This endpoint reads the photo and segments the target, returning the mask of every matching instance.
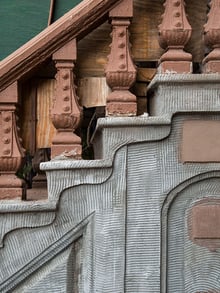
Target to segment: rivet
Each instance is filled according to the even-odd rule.
[[[69,101],[70,100],[69,96],[66,96],[62,99],[65,101]]]
[[[11,128],[9,127],[5,128],[4,129],[4,133],[9,133],[11,130]]]
[[[177,8],[180,4],[180,1],[174,1],[174,4]]]
[[[2,137],[4,138],[2,139],[4,144],[9,144],[10,143],[10,139],[6,137]]]
[[[120,54],[119,57],[120,59],[124,59],[125,57],[125,55],[124,54]]]
[[[11,120],[11,116],[7,115],[8,116],[5,116],[3,120],[7,122]]]
[[[118,36],[120,37],[124,37],[125,33],[122,29],[120,32],[119,30]]]
[[[10,153],[10,149],[3,149],[3,154],[5,155],[9,155]]]
[[[126,65],[124,64],[120,64],[119,67],[121,69],[125,69],[126,67]]]
[[[67,112],[71,109],[70,108],[69,106],[65,106],[64,108],[63,106],[63,110],[66,112]]]
[[[174,15],[174,17],[180,17],[180,12],[175,12]]]
[[[63,73],[62,76],[63,79],[65,80],[69,78],[69,73]]]
[[[64,85],[63,88],[63,90],[68,90],[69,89],[69,85]]]
[[[177,27],[181,27],[182,25],[182,23],[180,22],[178,22],[174,25]]]
[[[119,48],[124,48],[125,47],[125,43],[124,42],[120,42],[118,45]]]

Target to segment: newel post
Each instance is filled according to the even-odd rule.
[[[108,57],[108,63],[105,71],[106,75],[106,80],[112,91],[107,97],[106,114],[108,116],[135,116],[137,111],[137,107],[136,96],[132,94],[129,90],[131,86],[132,86],[136,79],[136,69],[133,63],[130,52],[129,35],[128,27],[129,27],[131,19],[133,15],[133,4],[132,0],[124,0],[118,5],[110,11],[109,16],[111,20],[112,28],[112,38],[111,51]]]
[[[18,101],[18,88],[17,81],[1,92],[0,93],[0,199],[25,199],[25,182],[21,179],[16,176],[16,172],[18,171],[22,164],[24,156],[24,150],[21,145],[21,138],[19,137],[19,133],[20,129],[17,125],[17,117],[16,113]]]
[[[184,48],[191,36],[191,27],[186,17],[185,8],[185,4],[183,0],[166,0],[165,4],[164,2],[165,9],[164,13],[162,17],[162,22],[159,26],[159,42],[161,47],[167,51],[161,56],[160,60],[159,73],[192,73],[192,55],[184,51]]]
[[[81,138],[74,133],[79,125],[81,118],[81,108],[78,103],[78,98],[76,94],[74,82],[74,73],[73,75],[74,62],[76,59],[76,40],[74,39],[69,42],[56,52],[53,55],[53,60],[55,61],[55,65],[57,69],[56,80],[56,89],[54,103],[51,112],[51,118],[54,125],[57,131],[55,136],[52,141],[51,152],[51,157],[53,158],[57,156],[62,155],[70,158],[77,159],[81,158],[82,150],[81,142]]]
[[[208,46],[212,47],[213,50],[204,58],[203,63],[203,72],[210,73],[220,73],[220,0],[212,0],[210,6],[211,7],[210,11],[208,15],[208,20],[204,27],[204,35],[205,41]]]

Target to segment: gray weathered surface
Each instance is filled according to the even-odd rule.
[[[48,201],[40,202],[4,202],[0,205],[1,237],[3,245],[0,249],[0,292],[35,292],[142,293],[150,292],[161,293],[217,292],[220,288],[219,278],[220,272],[220,256],[218,248],[215,252],[205,247],[199,246],[191,241],[188,234],[188,217],[191,207],[201,199],[220,199],[220,163],[180,163],[180,153],[183,121],[199,120],[220,121],[220,77],[216,75],[186,75],[176,76],[170,75],[156,77],[150,86],[153,93],[151,100],[151,117],[119,118],[104,118],[99,120],[94,140],[97,161],[76,161],[60,160],[43,163],[41,168],[47,171],[48,185]]]

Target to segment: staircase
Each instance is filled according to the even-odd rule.
[[[220,84],[218,46],[218,38],[210,37],[211,33],[220,34],[220,28],[212,28],[212,21],[219,9],[218,1],[212,1],[206,36],[214,48],[204,60],[201,74],[192,74],[192,56],[183,50],[189,38],[192,30],[185,16],[184,1],[166,1],[162,23],[159,29],[161,46],[167,49],[159,61],[158,72],[148,87],[149,109],[144,115],[136,116],[137,108],[136,96],[129,91],[135,81],[136,71],[129,49],[128,29],[132,15],[132,2],[128,0],[85,0],[33,39],[0,63],[0,123],[1,127],[0,174],[0,292],[35,292],[142,293],[146,292],[165,293],[219,292],[220,235],[219,231],[220,211]],[[52,160],[41,164],[40,169],[46,172],[48,198],[34,201],[26,200],[26,184],[15,175],[25,154],[17,124],[17,109],[19,105],[19,84],[31,74],[47,57],[51,57],[56,67],[56,90],[51,119],[56,130],[51,146]],[[77,58],[76,53],[77,41],[105,20],[108,16],[112,25],[112,43],[106,73],[106,79],[112,91],[107,98],[106,117],[98,119],[95,132],[92,139],[95,155],[95,160],[82,160],[81,138],[75,133],[81,119],[81,110],[75,90],[73,69]],[[169,20],[174,14],[174,21]]]

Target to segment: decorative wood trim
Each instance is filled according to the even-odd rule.
[[[159,73],[192,73],[192,65],[191,61],[192,59],[192,55],[184,51],[184,48],[191,36],[192,29],[187,19],[185,11],[185,4],[184,0],[166,0],[164,5],[165,9],[162,22],[159,26],[159,40],[160,46],[167,51],[160,57],[160,62]]]
[[[113,92],[109,94],[107,98],[106,113],[107,116],[135,116],[137,112],[137,107],[136,96],[132,94],[129,90],[134,83],[136,79],[136,70],[135,66],[131,57],[129,39],[129,35],[128,28],[130,24],[130,20],[133,15],[133,0],[124,0],[124,1],[112,10],[111,10],[109,15],[111,19],[112,29],[112,38],[111,51],[108,57],[108,64],[106,68],[106,80]]]
[[[0,143],[0,199],[7,199],[24,198],[25,194],[24,181],[16,177],[16,173],[20,167],[22,163],[24,155],[24,150],[21,146],[21,139],[19,135],[20,130],[17,125],[16,106],[17,106],[18,98],[17,82],[8,87],[4,92],[0,92],[0,100],[4,99],[6,102],[0,104],[0,134],[1,138]]]
[[[78,103],[78,98],[75,91],[73,68],[74,68],[74,62],[76,59],[76,40],[74,39],[69,42],[56,52],[53,55],[53,59],[55,62],[57,70],[56,79],[56,90],[55,97],[53,105],[51,112],[51,117],[53,124],[57,130],[56,134],[52,141],[51,152],[51,157],[53,158],[59,155],[63,155],[69,158],[69,157],[77,159],[81,157],[82,152],[81,139],[77,135],[73,133],[79,125],[81,118],[81,108]]]
[[[75,38],[79,39],[99,24],[108,11],[112,9],[114,5],[121,2],[120,0],[90,0],[86,1],[83,1],[78,5],[67,13],[62,17],[44,30],[39,34],[6,58],[0,62],[0,92],[11,84],[32,70],[38,65],[48,58],[61,47],[71,40]]]

